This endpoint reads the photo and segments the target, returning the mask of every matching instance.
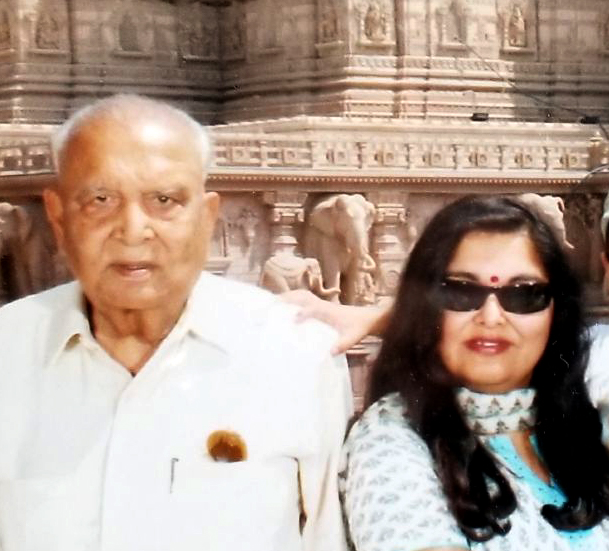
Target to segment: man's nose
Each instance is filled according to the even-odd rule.
[[[125,243],[130,245],[137,244],[153,236],[153,231],[150,218],[138,203],[127,203],[122,210],[120,220],[120,236]]]
[[[505,313],[497,297],[494,293],[490,293],[481,307],[476,312],[475,318],[477,322],[488,326],[492,326],[503,323],[505,320]]]

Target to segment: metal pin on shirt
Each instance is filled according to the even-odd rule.
[[[179,458],[173,457],[172,459],[171,457],[170,476],[170,482],[169,491],[170,495],[172,493],[175,476],[175,470],[176,464],[179,460]]]

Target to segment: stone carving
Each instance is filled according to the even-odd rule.
[[[36,48],[43,49],[52,49],[56,50],[60,49],[60,26],[55,16],[49,12],[45,10],[40,15],[37,22],[35,32],[35,42]]]
[[[180,24],[180,48],[183,55],[206,58],[218,56],[219,46],[219,35],[218,22],[215,16],[215,10],[202,12],[200,5],[195,4],[192,11],[184,13],[183,19]]]
[[[222,53],[225,58],[234,59],[242,58],[245,54],[246,34],[246,26],[244,9],[241,3],[237,3],[229,7],[225,15],[222,33],[220,37],[222,45]]]
[[[9,49],[11,46],[11,29],[9,17],[8,13],[6,9],[2,9],[0,12],[0,49]]]
[[[387,38],[388,26],[387,14],[385,13],[384,9],[379,0],[372,0],[368,2],[368,6],[364,18],[364,34],[369,41],[374,42],[382,42]]]
[[[256,231],[260,221],[260,217],[257,212],[249,208],[243,207],[233,224],[242,230],[246,249],[249,249],[254,241],[256,236]]]
[[[128,11],[123,16],[118,27],[118,41],[121,50],[128,52],[137,52],[141,51],[138,35],[138,30],[135,22],[132,16]]]
[[[453,0],[449,5],[444,24],[444,34],[445,42],[454,43],[466,43],[465,20],[465,8],[461,0]]]
[[[341,287],[340,301],[346,304],[356,304],[362,288],[369,286],[369,279],[361,275],[361,271],[372,275],[377,266],[369,253],[369,232],[374,219],[375,207],[361,195],[336,194],[322,199],[313,205],[307,220],[304,239],[304,248],[306,256],[317,258],[320,262],[323,276],[324,286],[328,288]]]
[[[604,21],[603,30],[603,46],[604,50],[609,51],[609,14]]]
[[[567,239],[564,219],[565,205],[562,198],[550,195],[544,196],[532,193],[526,193],[516,196],[516,199],[537,214],[540,218],[546,222],[561,244],[568,249],[572,249],[573,246]]]
[[[325,43],[338,41],[338,19],[335,5],[333,0],[322,0],[319,5],[320,7],[319,32],[320,42]]]
[[[309,290],[321,298],[333,300],[339,295],[340,291],[338,287],[326,289],[323,284],[323,280],[319,263],[316,258],[301,258],[285,252],[273,255],[266,261],[262,269],[259,285],[275,293],[282,293],[290,290],[303,289]]]
[[[260,12],[258,12],[259,22],[257,26],[258,40],[258,47],[262,50],[272,50],[280,46],[280,39],[279,34],[281,19],[282,1],[272,0],[263,0]]]
[[[44,242],[43,234],[34,227],[32,218],[25,208],[4,202],[0,204],[0,259],[9,259],[3,263],[3,267],[9,266],[9,270],[3,270],[0,274],[6,280],[2,282],[9,299],[13,299],[34,292],[38,291],[55,282],[57,269],[52,254]]]
[[[507,37],[508,35],[508,45],[511,47],[527,47],[526,25],[521,6],[517,3],[512,4],[512,11],[509,19]]]

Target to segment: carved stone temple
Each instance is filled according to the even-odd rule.
[[[567,232],[576,264],[586,282],[592,312],[603,315],[598,220],[609,179],[603,166],[609,161],[609,144],[603,123],[609,120],[609,3],[605,0],[43,0],[0,0],[0,303],[69,278],[63,259],[54,249],[40,206],[40,191],[55,180],[47,142],[51,132],[73,110],[97,98],[119,92],[134,92],[173,102],[214,127],[215,155],[208,186],[222,195],[223,207],[208,268],[227,276],[280,288],[308,287],[328,299],[367,304],[387,299],[394,291],[399,272],[425,222],[441,206],[467,192],[504,193],[537,192],[562,196],[566,209]],[[358,203],[359,217],[332,229],[342,215],[341,207]],[[352,363],[365,354],[364,348],[352,351]]]

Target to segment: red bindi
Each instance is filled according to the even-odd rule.
[[[497,283],[499,281],[499,277],[494,275],[490,277],[490,282],[493,283]]]

